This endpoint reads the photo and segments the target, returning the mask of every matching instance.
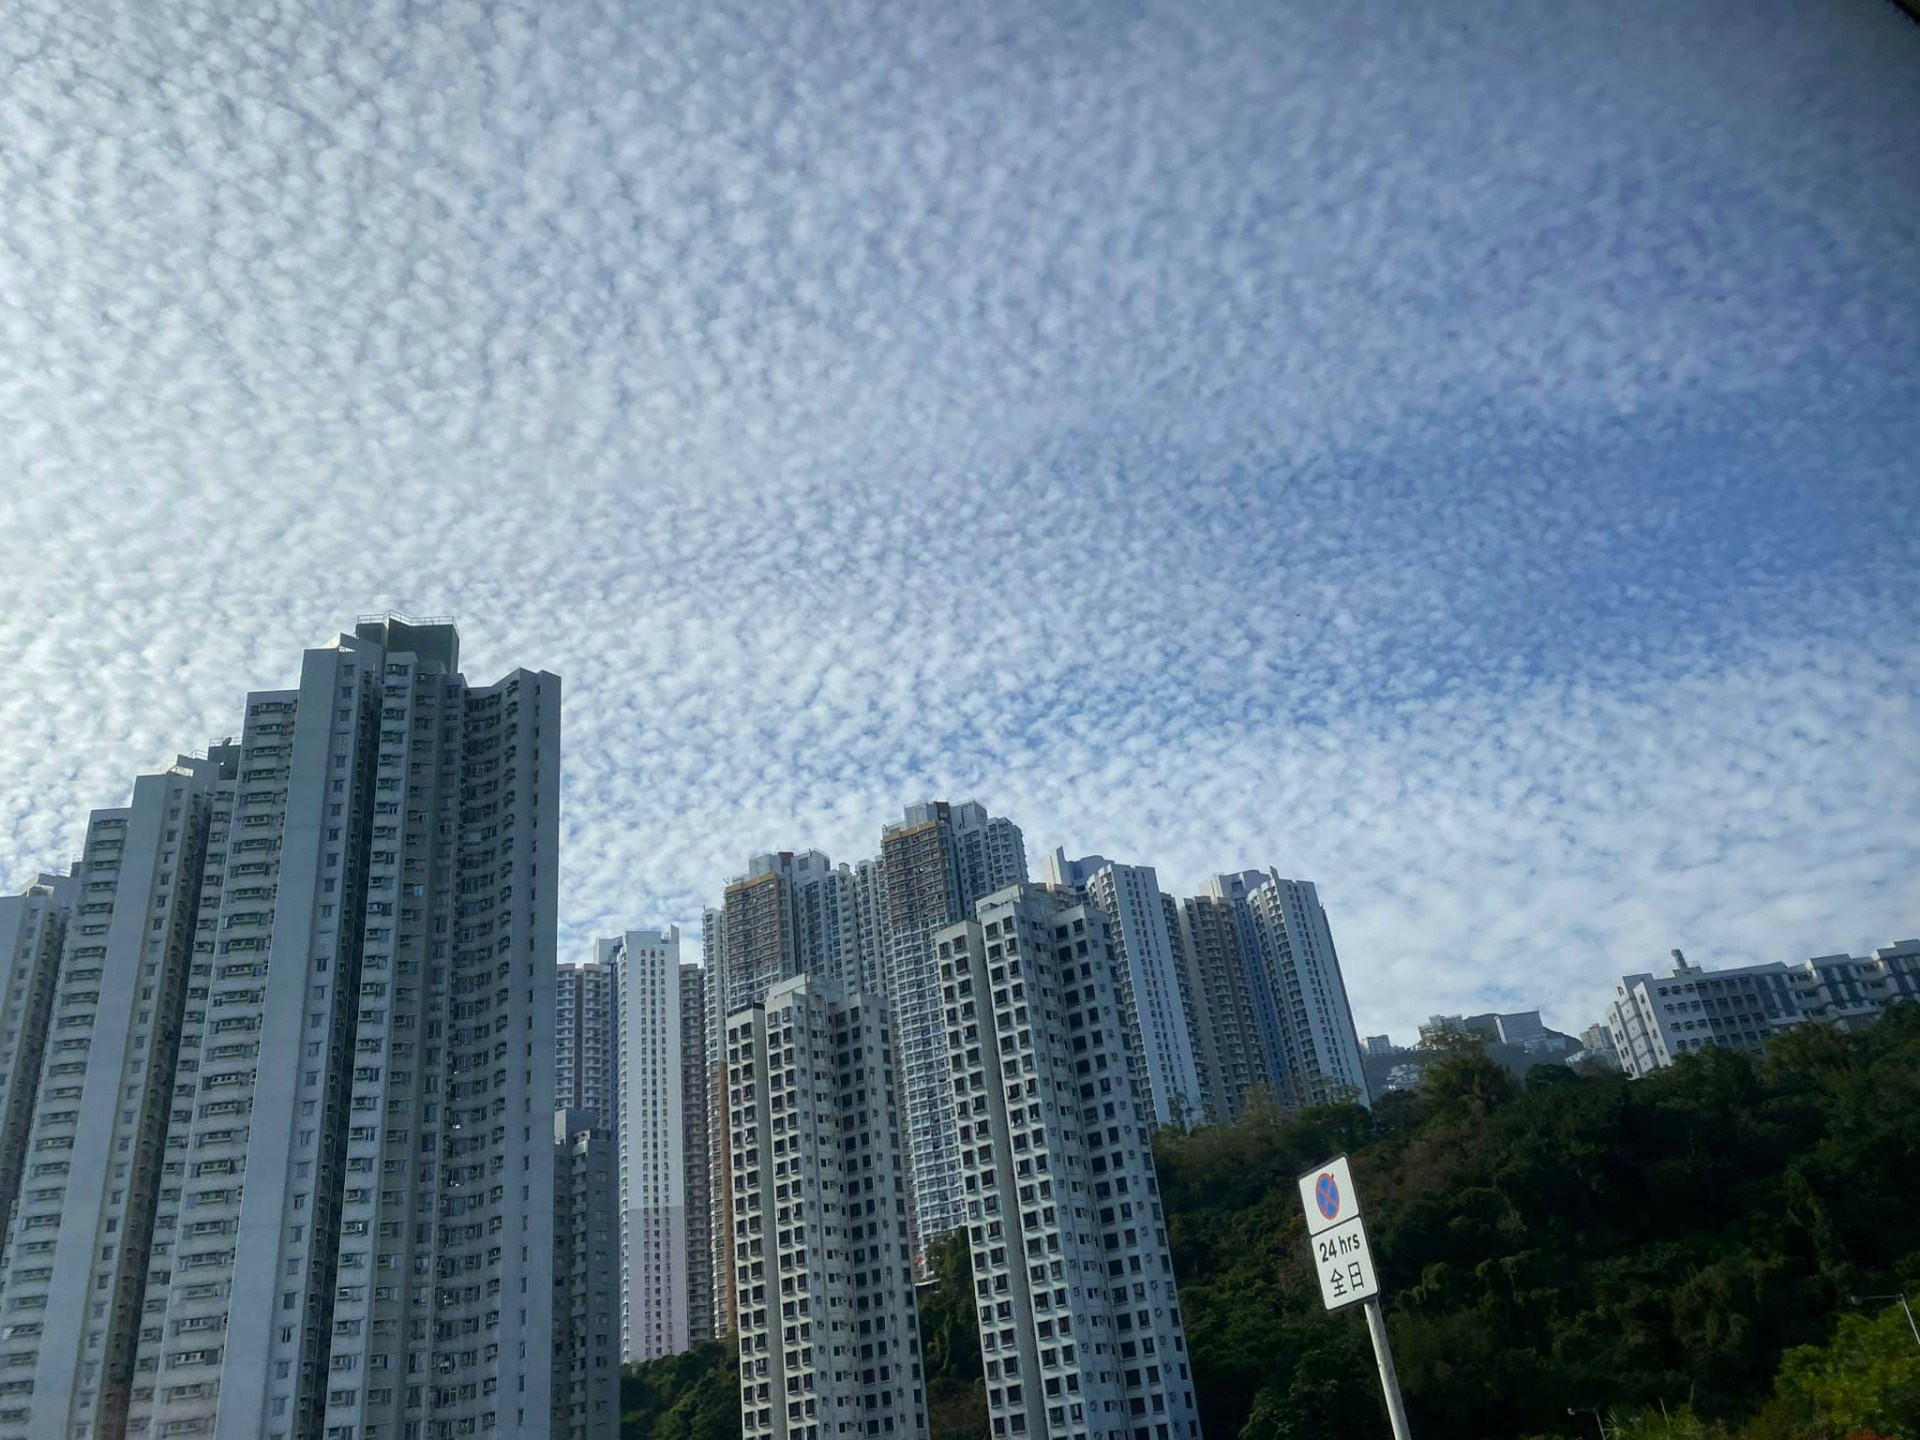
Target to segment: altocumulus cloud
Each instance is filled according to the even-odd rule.
[[[1612,976],[1682,946],[1704,961],[1794,958],[1920,932],[1920,612],[1911,578],[1920,429],[1920,114],[1910,102],[1920,35],[1887,4],[1189,4],[365,3],[18,2],[0,42],[0,638],[11,682],[0,693],[0,872],[12,886],[73,850],[88,806],[119,800],[132,773],[235,727],[244,689],[286,684],[298,650],[374,608],[458,614],[475,676],[526,663],[566,677],[566,944],[630,923],[688,922],[753,849],[814,844],[854,859],[906,800],[975,794],[1050,844],[1157,864],[1170,887],[1257,863],[1322,883],[1363,1029],[1406,1028],[1431,1010],[1538,1002],[1563,1026],[1591,1019]]]

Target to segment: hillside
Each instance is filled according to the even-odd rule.
[[[1468,1044],[1427,1072],[1425,1090],[1289,1119],[1258,1112],[1239,1125],[1162,1138],[1159,1167],[1206,1433],[1213,1440],[1301,1440],[1387,1433],[1362,1317],[1322,1314],[1299,1217],[1295,1175],[1343,1150],[1351,1153],[1386,1291],[1395,1351],[1419,1439],[1594,1435],[1593,1407],[1609,1415],[1609,1435],[1736,1433],[1751,1440],[1875,1435],[1920,1440],[1920,1351],[1897,1306],[1849,1307],[1847,1295],[1920,1291],[1920,1007],[1907,1006],[1859,1035],[1810,1028],[1776,1039],[1764,1061],[1711,1049],[1649,1079],[1580,1078],[1556,1065],[1533,1071],[1524,1090]],[[983,1433],[976,1352],[959,1321],[967,1304],[964,1254],[954,1251],[923,1311],[938,1440]],[[703,1404],[654,1383],[648,1407],[630,1405],[626,1436],[660,1440],[730,1440],[713,1417],[714,1367],[700,1366]]]

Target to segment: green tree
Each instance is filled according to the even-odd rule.
[[[1898,1305],[1889,1305],[1876,1316],[1843,1315],[1833,1338],[1825,1345],[1796,1347],[1783,1357],[1776,1389],[1776,1419],[1783,1413],[1805,1434],[1842,1436],[1866,1430],[1893,1440],[1920,1440],[1920,1345]]]
[[[741,1429],[737,1342],[730,1336],[725,1341],[704,1343],[682,1353],[623,1367],[621,1375],[621,1440],[739,1440]]]
[[[986,1440],[988,1422],[969,1245],[965,1231],[956,1231],[933,1242],[929,1255],[932,1284],[921,1293],[918,1313],[932,1440]]]

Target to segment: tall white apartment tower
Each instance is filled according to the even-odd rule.
[[[1151,1149],[1151,1125],[1130,1060],[1105,910],[1033,887],[1015,886],[979,901],[974,918],[940,929],[936,938],[944,1037],[956,1099],[957,1135],[992,1434],[1070,1440],[1197,1440],[1201,1430]]]
[[[137,783],[131,808],[96,814],[62,966],[28,1158],[67,1167],[39,1188],[58,1214],[18,1207],[10,1271],[0,1277],[0,1312],[44,1310],[33,1354],[0,1368],[34,1375],[0,1410],[0,1437],[268,1437],[272,1440],[430,1440],[462,1434],[547,1435],[551,1419],[554,933],[558,850],[559,680],[522,670],[485,689],[464,682],[453,626],[386,618],[305,654],[297,688],[249,696],[242,740]]]
[[[1180,932],[1171,926],[1153,867],[1115,864],[1098,855],[1070,861],[1058,848],[1042,860],[1040,883],[1098,907],[1107,915],[1118,995],[1129,1052],[1139,1066],[1149,1116],[1154,1125],[1198,1122],[1204,1115],[1203,1094],[1194,1052],[1192,1008],[1180,959]]]
[[[1256,1086],[1269,1086],[1271,1078],[1266,1049],[1254,1011],[1252,977],[1242,936],[1238,907],[1233,901],[1212,893],[1185,899],[1179,909],[1180,932],[1196,1019],[1192,1038],[1207,1114],[1212,1123],[1229,1124],[1240,1118],[1244,1097]]]
[[[709,1163],[709,1074],[706,1056],[707,975],[701,963],[682,961],[679,970],[681,1031],[680,1038],[681,1110],[680,1119],[685,1182],[687,1336],[689,1344],[714,1339],[713,1258],[711,1228],[711,1181]]]
[[[689,1175],[693,1166],[704,1166],[706,1156],[687,1154],[685,1053],[704,1049],[700,1014],[684,1014],[679,928],[662,930],[634,930],[602,944],[614,974],[618,1069],[622,1297],[621,1354],[624,1361],[647,1359],[688,1349],[695,1301],[689,1286]]]
[[[553,1440],[616,1440],[619,1431],[620,1299],[618,1164],[613,1135],[588,1112],[561,1108],[553,1116],[556,1247],[553,1308]]]
[[[591,1124],[612,1133],[618,1126],[617,1094],[618,1084],[614,975],[609,951],[616,941],[597,941],[594,961],[559,965],[556,992],[555,1077],[556,1108],[582,1110],[593,1117]]]
[[[709,1331],[717,1337],[735,1329],[730,1161],[725,1063],[724,966],[726,916],[724,907],[708,907],[703,911],[702,948],[706,1122],[704,1140],[706,1146],[710,1304]]]
[[[835,981],[803,976],[775,985],[764,999],[726,1017],[725,1050],[743,1434],[749,1440],[844,1440],[857,1435],[923,1440],[928,1432],[909,1237],[907,1194],[892,1073],[893,1045],[882,1001],[846,991]]]
[[[470,687],[458,671],[458,637],[451,624],[374,620],[305,657],[297,690],[251,695],[239,772],[216,816],[195,962],[210,967],[206,1017],[182,1045],[198,1061],[190,1095],[184,1065],[169,1153],[180,1171],[168,1248],[154,1247],[132,1431],[136,1434],[393,1439],[495,1430],[538,1435],[550,1423],[554,956],[558,836],[559,680],[520,670],[489,687]],[[249,1091],[238,1110],[220,1092],[239,1074]]]
[[[1284,879],[1271,869],[1218,874],[1184,908],[1189,956],[1206,1009],[1203,1063],[1216,1071],[1209,1087],[1227,1119],[1237,1114],[1249,1088],[1264,1085],[1281,1106],[1298,1107],[1341,1101],[1370,1102],[1358,1039],[1326,915],[1312,883]]]
[[[1313,883],[1284,879],[1271,869],[1246,898],[1266,983],[1261,1012],[1271,1011],[1273,1032],[1278,1038],[1277,1058],[1285,1087],[1279,1098],[1301,1106],[1347,1101],[1369,1104],[1369,1090],[1361,1060],[1358,1038],[1327,918]]]
[[[858,984],[861,949],[855,875],[846,865],[836,867],[825,853],[809,850],[766,852],[751,857],[747,872],[726,884],[722,906],[706,911],[703,938],[708,1061],[709,1230],[711,1251],[713,1334],[733,1329],[731,1189],[726,1181],[728,1145],[722,1048],[726,1016],[761,1001],[781,981],[803,974]]]
[[[59,1440],[122,1435],[136,1381],[135,1353],[144,1322],[141,1301],[159,1205],[176,1180],[166,1151],[184,1006],[204,1002],[204,980],[189,976],[209,819],[209,791],[232,758],[230,749],[211,759],[182,759],[165,773],[139,777],[128,806],[92,812],[74,884],[75,913],[64,934],[24,1154],[21,1188],[11,1216],[0,1270],[0,1435],[9,1440]],[[33,944],[36,969],[53,937],[43,929]],[[36,1077],[22,1072],[11,1083],[32,1086]]]
[[[764,852],[750,858],[747,872],[726,885],[717,936],[721,943],[712,958],[710,981],[718,987],[721,1016],[762,999],[777,982],[802,973],[854,982],[858,974],[854,877],[847,865],[835,866],[823,851]]]
[[[979,803],[930,801],[908,807],[902,821],[883,828],[879,881],[879,955],[885,994],[899,1034],[901,1098],[910,1180],[916,1263],[925,1265],[925,1243],[962,1224],[959,1161],[955,1142],[953,1096],[944,1056],[938,976],[932,937],[936,928],[967,917],[979,898],[1027,879],[1022,833],[1008,818],[990,816]]]
[[[0,1247],[4,1244],[11,1213],[19,1191],[61,955],[80,877],[78,867],[73,875],[42,874],[20,895],[0,897]],[[110,907],[91,911],[88,923],[103,935]]]

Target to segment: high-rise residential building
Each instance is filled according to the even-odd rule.
[[[736,1324],[733,1285],[732,1218],[725,1048],[725,992],[721,977],[725,947],[725,908],[709,907],[703,912],[702,943],[705,1013],[706,1130],[705,1134],[708,1186],[708,1235],[711,1302],[710,1328],[715,1337],[732,1332]]]
[[[707,976],[701,963],[683,961],[680,966],[680,1121],[685,1193],[684,1197],[687,1313],[686,1332],[690,1345],[715,1338],[714,1319],[712,1222],[709,1156],[709,1074],[706,1056]]]
[[[1014,886],[977,902],[975,916],[935,932],[944,1038],[956,1098],[957,1136],[992,1434],[1100,1440],[1197,1440],[1201,1430],[1151,1149],[1151,1124],[1129,1054],[1107,914],[1102,908],[1034,887]]]
[[[614,970],[607,952],[617,941],[603,940],[596,943],[596,955],[593,961],[560,964],[556,980],[555,1088],[556,1108],[582,1110],[594,1117],[592,1124],[611,1133],[618,1128],[618,1072],[615,1009]]]
[[[4,1245],[13,1206],[18,1196],[62,949],[81,877],[77,866],[72,875],[40,874],[22,894],[0,897],[0,1245]],[[95,935],[105,935],[112,902],[95,900],[88,923]]]
[[[944,1030],[932,936],[935,929],[966,917],[980,898],[1028,878],[1020,828],[1004,817],[991,817],[979,803],[932,801],[908,806],[902,821],[883,828],[877,912],[881,927],[877,945],[884,990],[900,1040],[899,1079],[908,1164],[916,1262],[924,1266],[926,1242],[962,1224],[959,1161],[955,1139],[953,1097],[943,1049]]]
[[[1198,1123],[1206,1114],[1194,1047],[1195,1015],[1182,960],[1180,931],[1169,923],[1169,910],[1152,867],[1117,864],[1097,855],[1070,861],[1058,848],[1042,860],[1041,883],[1098,907],[1108,916],[1117,990],[1129,1052],[1140,1068],[1147,1113],[1154,1125]]]
[[[575,1109],[558,1109],[553,1115],[555,1248],[553,1272],[553,1440],[616,1440],[620,1426],[620,1317],[619,1170],[615,1137],[593,1114]]]
[[[725,1333],[734,1325],[731,1190],[725,1179],[729,1153],[722,1046],[726,1016],[763,1000],[775,984],[803,973],[858,985],[863,953],[872,952],[872,941],[860,939],[856,874],[817,850],[765,852],[750,858],[747,872],[726,884],[722,906],[706,911],[703,936],[708,1062],[708,1170],[710,1269],[713,1278],[712,1333]]]
[[[1891,1003],[1920,1001],[1920,939],[1877,948],[1870,957],[1824,956],[1793,964],[1775,962],[1709,971],[1688,962],[1679,950],[1672,951],[1674,965],[1665,976],[1642,973],[1622,977],[1605,1019],[1620,1067],[1635,1078],[1671,1064],[1679,1056],[1714,1046],[1757,1051],[1777,1031],[1810,1021],[1848,1028],[1871,1021]]]
[[[1197,1022],[1192,1035],[1206,1113],[1214,1123],[1231,1123],[1240,1118],[1244,1099],[1254,1087],[1270,1085],[1269,1062],[1255,1015],[1252,992],[1253,974],[1242,937],[1239,910],[1232,900],[1209,893],[1183,900],[1180,915],[1183,955],[1188,966]]]
[[[297,688],[249,696],[242,741],[137,782],[129,809],[95,814],[76,909],[106,903],[104,936],[69,931],[34,1126],[52,1216],[18,1210],[9,1272],[0,1278],[0,1313],[41,1310],[31,1352],[3,1367],[32,1377],[0,1402],[0,1436],[334,1437],[385,1440],[495,1431],[543,1436],[550,1422],[554,944],[558,838],[559,680],[522,670],[487,688],[466,685],[452,625],[387,619],[305,654]]]
[[[1313,883],[1283,879],[1270,870],[1246,895],[1264,987],[1255,985],[1256,1008],[1275,1039],[1276,1093],[1283,1102],[1301,1106],[1348,1101],[1368,1104],[1370,1097],[1352,1014],[1327,918]]]
[[[1284,879],[1272,870],[1216,874],[1184,908],[1183,921],[1196,990],[1205,996],[1201,1061],[1212,1072],[1205,1084],[1218,1115],[1232,1119],[1252,1086],[1264,1086],[1281,1106],[1296,1107],[1339,1101],[1370,1102],[1357,1036],[1328,922],[1313,884]]]
[[[855,983],[864,994],[885,995],[883,964],[884,868],[880,859],[865,859],[851,866],[854,946],[853,964],[848,974],[848,983]]]
[[[853,874],[847,866],[835,867],[824,852],[767,852],[751,857],[746,874],[728,882],[724,896],[716,968],[711,980],[719,986],[723,1015],[763,998],[777,982],[801,973],[852,981],[858,964]]]
[[[635,930],[600,944],[613,972],[617,1039],[622,1298],[621,1355],[627,1362],[685,1351],[712,1306],[709,1295],[694,1288],[694,1250],[707,1251],[706,1213],[693,1213],[693,1200],[704,1200],[704,1183],[692,1178],[707,1165],[704,1137],[704,1085],[689,1097],[686,1086],[689,1062],[697,1072],[704,1063],[704,1007],[696,984],[692,1014],[683,1007],[690,990],[681,957],[679,929]],[[689,1150],[690,1128],[697,1146]]]
[[[187,1000],[210,811],[209,792],[222,771],[233,773],[230,747],[211,759],[182,759],[166,772],[137,778],[129,805],[92,812],[73,884],[74,914],[65,929],[39,1072],[15,1074],[10,1084],[35,1087],[20,1183],[0,1263],[0,1431],[7,1440],[51,1440],[124,1434],[136,1382],[136,1347],[142,1342],[142,1300],[158,1210],[177,1168],[167,1148],[183,1013]],[[37,968],[52,937],[42,930],[34,946]]]
[[[743,1434],[750,1440],[828,1440],[855,1435],[925,1437],[927,1424],[909,1235],[907,1193],[892,1072],[894,1048],[883,1002],[822,978],[803,976],[776,984],[762,1000],[727,1015],[724,1044],[738,1317]]]

